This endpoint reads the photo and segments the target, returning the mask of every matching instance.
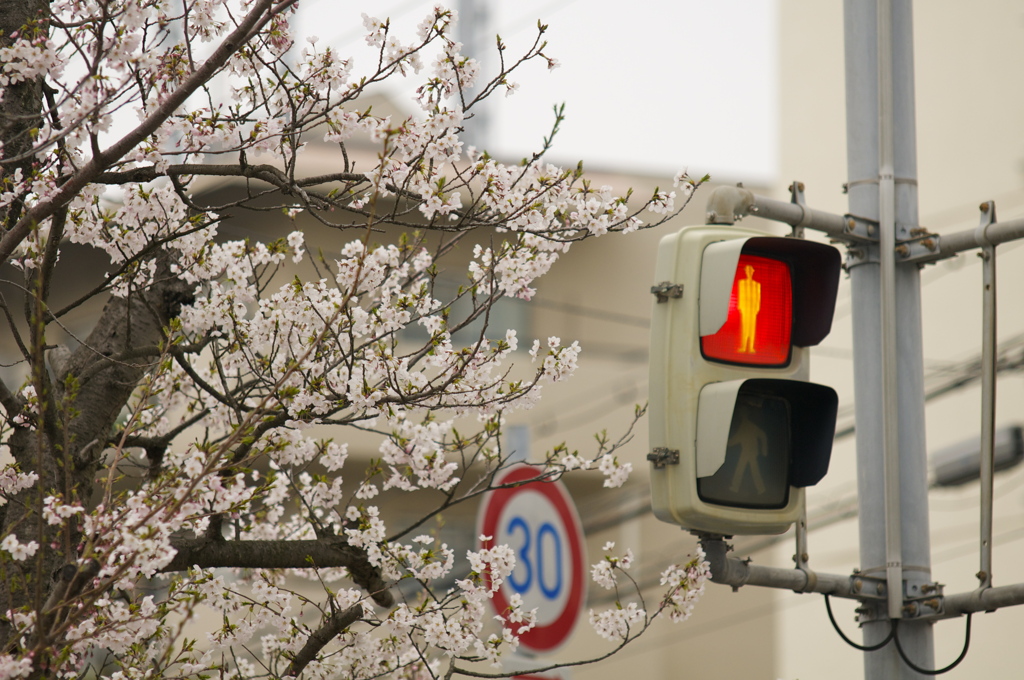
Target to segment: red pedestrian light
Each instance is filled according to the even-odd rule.
[[[790,363],[793,303],[792,292],[792,279],[789,265],[782,260],[744,253],[739,258],[733,283],[726,322],[717,333],[701,337],[701,351],[706,360],[746,366],[784,367]]]

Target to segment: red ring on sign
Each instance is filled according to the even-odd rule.
[[[552,504],[566,530],[571,560],[569,593],[563,611],[549,625],[536,627],[518,637],[521,646],[540,652],[550,651],[566,641],[572,632],[582,610],[586,574],[581,525],[570,496],[562,483],[556,480],[547,481],[540,480],[520,486],[493,490],[487,495],[476,535],[488,536],[489,540],[480,544],[483,549],[493,548],[502,511],[515,495],[527,489],[541,494]],[[520,464],[510,469],[495,479],[495,485],[506,485],[538,478],[543,472],[538,468]],[[494,594],[492,602],[499,615],[504,617],[510,603],[500,587]],[[483,575],[487,585],[491,584],[489,571]]]

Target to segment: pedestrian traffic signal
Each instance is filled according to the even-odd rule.
[[[840,251],[830,246],[800,239],[770,236],[753,230],[712,226],[686,228],[661,240],[655,274],[657,299],[652,319],[650,366],[650,431],[653,510],[659,518],[698,532],[726,535],[782,533],[798,518],[804,501],[803,488],[816,484],[827,471],[836,421],[837,395],[831,388],[809,382],[808,347],[818,344],[830,331],[840,271]]]
[[[743,253],[739,258],[731,291],[736,291],[736,303],[730,304],[725,322],[717,333],[699,338],[703,356],[710,360],[736,364],[783,367],[789,363],[791,346],[792,304],[791,277],[789,267],[785,261]]]

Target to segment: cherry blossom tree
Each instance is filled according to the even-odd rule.
[[[491,309],[505,298],[531,299],[534,283],[578,240],[655,225],[677,212],[675,192],[658,191],[636,210],[609,188],[589,185],[579,169],[561,170],[543,160],[551,140],[521,164],[507,165],[459,141],[463,124],[487,97],[516,90],[512,74],[529,61],[554,67],[540,25],[536,42],[514,60],[498,39],[499,69],[489,75],[452,40],[454,13],[436,6],[409,37],[396,35],[388,21],[363,16],[365,39],[377,58],[364,66],[313,40],[298,46],[290,35],[296,0],[1,0],[0,19],[0,256],[7,288],[0,305],[14,362],[0,384],[0,643],[0,677],[77,677],[92,669],[119,677],[502,677],[501,660],[534,621],[519,599],[497,621],[486,605],[515,562],[508,545],[470,552],[461,574],[453,551],[424,528],[430,519],[487,493],[509,458],[501,437],[506,415],[535,405],[543,385],[571,377],[581,348],[556,338],[525,340],[491,322]],[[663,613],[684,620],[703,589],[707,565],[700,556],[665,570],[658,602],[637,600],[591,613],[592,624],[618,650]],[[557,478],[572,468],[595,468],[620,485],[630,468],[615,455],[623,440],[602,441],[590,452],[556,448],[537,469],[538,477]],[[400,120],[380,116],[363,102],[383,80],[412,82],[416,115]],[[420,496],[421,517],[398,526],[385,524],[380,505],[385,491]],[[233,240],[219,232],[248,210],[270,216],[274,238]],[[55,293],[86,251],[101,253],[107,265],[96,284]],[[609,547],[591,574],[605,588],[622,588],[631,557]],[[444,296],[436,282],[446,260],[460,243],[472,253],[456,292]],[[300,222],[337,234],[336,251],[310,254]],[[313,173],[303,156],[312,145],[332,150],[332,173]],[[378,447],[372,464],[348,462],[351,434]],[[360,169],[348,153],[357,138],[376,145],[372,166]],[[236,188],[229,198],[213,204],[201,187],[214,176]],[[89,309],[89,332],[75,334],[66,319]],[[683,203],[699,183],[682,174],[674,181]],[[196,632],[204,612],[213,627]]]

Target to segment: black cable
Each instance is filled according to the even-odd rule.
[[[967,613],[966,624],[965,643],[962,651],[956,660],[949,665],[941,669],[931,670],[924,669],[912,663],[905,653],[900,643],[898,633],[895,637],[896,648],[903,661],[913,670],[918,673],[926,675],[938,675],[949,671],[956,667],[966,656],[970,644],[971,622],[972,613]],[[896,626],[894,626],[894,631],[896,630]]]
[[[866,652],[875,651],[884,647],[896,637],[896,621],[891,619],[891,628],[887,637],[882,641],[876,644],[867,646],[856,643],[846,636],[841,630],[833,614],[830,603],[830,599],[828,594],[824,594],[826,608],[829,619],[838,635],[848,644],[858,650]]]

